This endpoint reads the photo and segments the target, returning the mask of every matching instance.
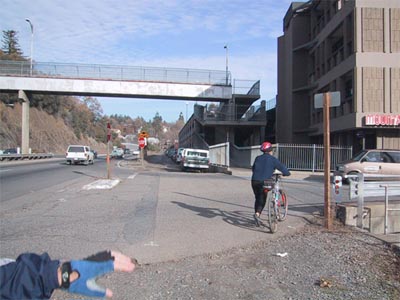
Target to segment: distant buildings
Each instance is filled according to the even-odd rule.
[[[364,148],[393,148],[400,149],[400,0],[313,0],[306,2],[292,2],[283,20],[284,35],[278,38],[278,84],[276,138],[279,143],[323,143],[323,128],[322,109],[314,109],[313,94],[331,91],[341,91],[341,102],[339,107],[331,108],[330,116],[331,130],[331,144],[352,145],[355,152]]]

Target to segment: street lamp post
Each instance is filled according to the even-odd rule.
[[[228,85],[228,76],[229,78],[228,73],[228,46],[226,45],[225,44],[224,49],[226,49],[226,85]]]
[[[29,23],[31,31],[31,35],[30,50],[30,76],[32,76],[33,70],[33,38],[34,34],[33,25],[29,19],[27,19],[25,20]]]

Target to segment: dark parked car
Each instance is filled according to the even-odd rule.
[[[3,154],[18,154],[18,152],[16,148],[9,148],[11,149],[7,149],[3,151]]]
[[[95,159],[96,157],[97,159],[98,154],[97,151],[93,150],[89,150],[93,153]]]

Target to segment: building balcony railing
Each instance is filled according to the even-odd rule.
[[[266,108],[265,103],[255,106],[251,106],[249,109],[247,105],[223,104],[222,102],[219,107],[218,107],[212,105],[208,106],[204,106],[204,111],[202,120],[206,122],[222,122],[226,121],[243,122],[266,122]]]

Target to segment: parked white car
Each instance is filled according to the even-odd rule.
[[[209,168],[209,152],[208,150],[198,149],[184,149],[182,153],[182,159],[180,164],[182,170],[193,169],[198,169],[204,172],[207,172]]]
[[[122,158],[124,154],[124,150],[121,148],[116,148],[114,149],[113,149],[110,156],[112,157],[110,158]]]
[[[89,146],[81,145],[70,145],[67,150],[66,153],[66,162],[71,165],[74,164],[83,164],[87,165],[95,163],[94,162],[94,155]]]

